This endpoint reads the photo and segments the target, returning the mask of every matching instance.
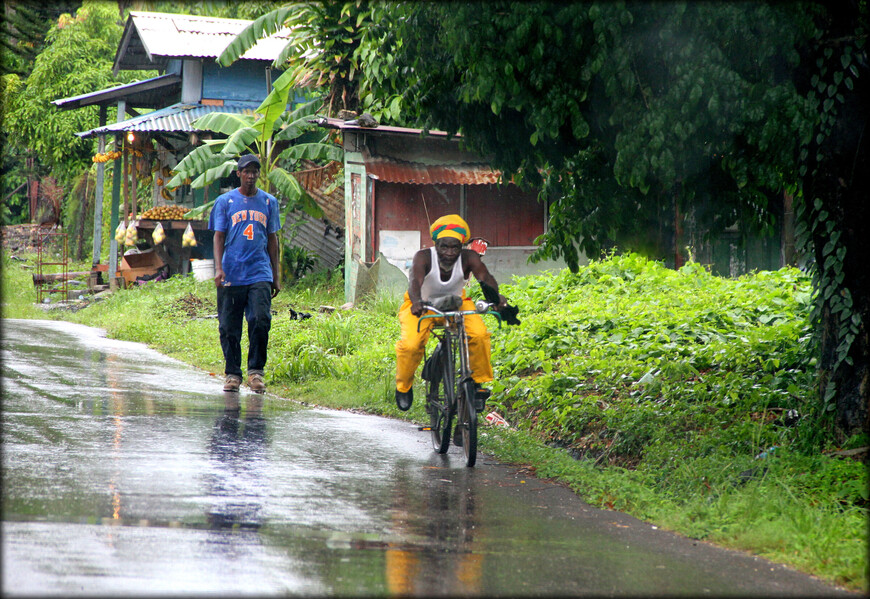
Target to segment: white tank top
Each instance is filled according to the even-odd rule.
[[[439,297],[452,295],[461,296],[463,288],[466,282],[463,272],[462,258],[461,254],[455,263],[450,277],[448,281],[442,281],[435,246],[430,247],[431,257],[431,268],[424,278],[421,288],[421,297],[423,301],[431,301]]]

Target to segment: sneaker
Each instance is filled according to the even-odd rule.
[[[251,373],[248,377],[248,385],[250,389],[254,392],[261,393],[265,392],[266,387],[261,373]]]
[[[413,400],[413,389],[410,389],[406,392],[401,392],[397,389],[395,393],[395,397],[396,403],[399,409],[403,411],[407,411],[411,407]]]
[[[234,375],[226,375],[223,391],[228,392],[238,392],[242,381],[241,377]]]
[[[474,382],[475,392],[475,408],[478,413],[484,411],[485,407],[486,400],[491,396],[491,391],[487,389],[483,388],[481,384]]]

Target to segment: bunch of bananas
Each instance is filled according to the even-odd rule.
[[[103,163],[122,157],[122,151],[109,151],[105,153],[98,153],[93,156],[92,161],[96,163]]]
[[[160,220],[175,219],[183,219],[185,214],[191,209],[185,207],[174,205],[164,205],[150,208],[141,213],[141,218],[146,219]]]
[[[92,162],[97,163],[102,163],[122,157],[123,153],[120,149],[113,151],[109,151],[105,153],[97,153],[92,158]],[[128,153],[132,156],[137,157],[143,157],[144,155],[141,151],[137,150],[127,149]]]

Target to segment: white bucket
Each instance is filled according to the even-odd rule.
[[[196,259],[190,259],[192,270],[195,280],[200,281],[206,281],[214,278],[215,274],[214,269],[214,259],[204,259],[200,260]]]

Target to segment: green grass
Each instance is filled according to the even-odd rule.
[[[521,326],[493,328],[493,363],[496,374],[490,406],[511,422],[512,429],[481,428],[481,449],[504,461],[529,466],[538,476],[563,480],[590,504],[623,511],[684,535],[759,554],[853,589],[867,591],[867,472],[861,462],[824,455],[830,450],[868,445],[866,436],[837,442],[813,392],[814,362],[809,347],[810,281],[796,269],[757,273],[732,280],[716,277],[695,263],[675,271],[632,254],[594,262],[577,272],[517,278],[501,287],[520,311]],[[375,295],[349,310],[333,309],[344,304],[341,275],[310,275],[283,290],[275,300],[266,378],[272,393],[310,404],[364,411],[422,423],[427,419],[420,400],[407,412],[399,412],[393,401],[398,297]],[[3,257],[3,314],[21,318],[62,318],[106,329],[110,336],[141,342],[209,372],[222,373],[213,284],[182,277],[118,292],[79,311],[43,311],[33,306],[35,296],[29,274],[21,264]],[[801,414],[796,426],[783,422],[789,409]],[[312,318],[293,319],[291,309]],[[416,397],[424,395],[418,379]]]

